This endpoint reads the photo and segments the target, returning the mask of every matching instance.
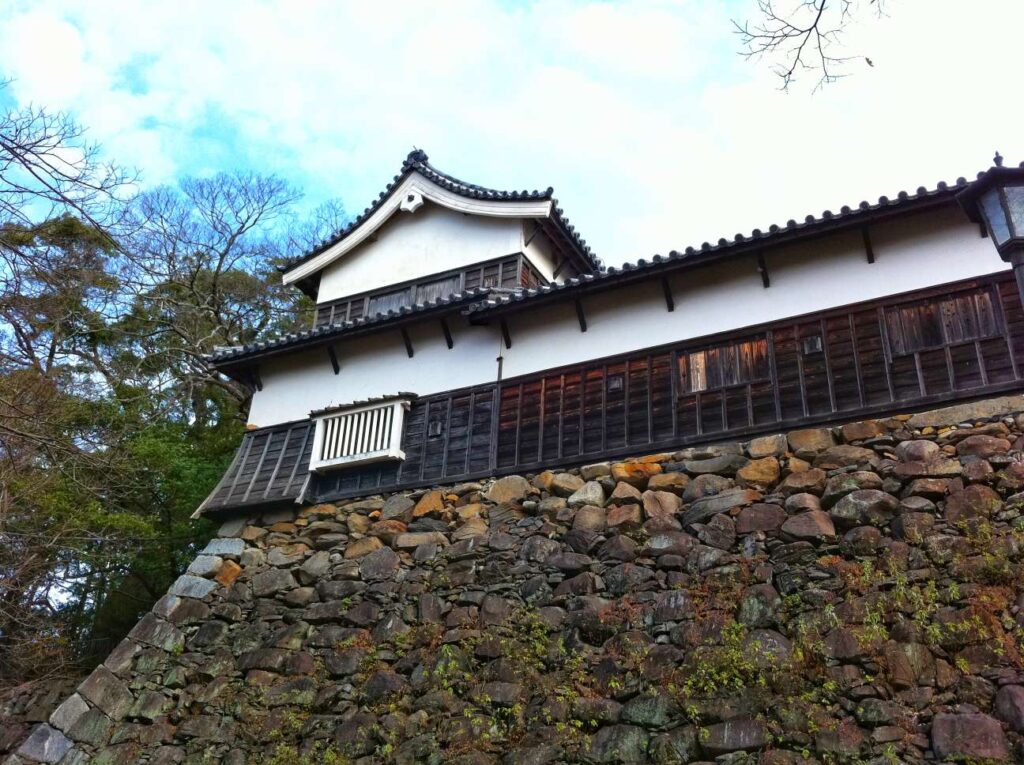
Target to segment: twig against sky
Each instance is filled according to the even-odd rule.
[[[848,26],[862,10],[857,0],[802,0],[783,9],[773,0],[757,0],[758,16],[757,20],[733,21],[736,31],[740,36],[743,47],[741,53],[746,59],[769,60],[773,71],[781,78],[782,90],[788,90],[801,73],[810,73],[817,77],[813,91],[849,75],[848,66],[854,62],[862,60],[869,66],[874,66],[873,60],[862,54],[840,55],[837,51],[842,49],[841,39]],[[875,15],[884,15],[884,0],[866,0],[866,4]]]

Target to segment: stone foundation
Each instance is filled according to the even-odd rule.
[[[1024,671],[1021,602],[1024,482],[1022,402],[1014,397],[931,414],[858,423],[582,467],[233,519],[110,657],[28,737],[8,763],[508,763],[823,763],[1007,762],[1024,760]]]

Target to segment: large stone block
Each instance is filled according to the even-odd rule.
[[[74,693],[59,705],[49,717],[49,722],[54,728],[66,732],[76,723],[79,718],[89,710],[89,706],[78,693]]]
[[[47,763],[58,763],[69,751],[73,745],[72,741],[58,730],[46,724],[42,724],[37,726],[17,750],[17,755],[33,761]]]
[[[932,725],[932,748],[937,758],[943,760],[1001,762],[1010,760],[1010,748],[999,722],[985,714],[954,714],[940,713],[935,716]]]
[[[755,719],[736,719],[708,726],[702,738],[702,745],[709,754],[716,756],[738,751],[751,751],[762,748],[767,742],[767,731],[763,722]]]
[[[934,427],[938,428],[947,427],[962,423],[1020,412],[1024,410],[1024,396],[1017,395],[994,398],[947,407],[913,415],[906,423],[912,428]]]
[[[253,578],[253,593],[258,597],[270,596],[278,592],[291,589],[298,584],[290,571],[279,569],[272,569],[258,574]]]
[[[121,720],[127,713],[135,701],[127,686],[105,667],[100,664],[78,688],[79,694],[104,712],[114,720]]]
[[[215,556],[239,558],[246,547],[244,540],[237,538],[218,538],[210,541],[203,550],[201,554]]]
[[[195,598],[201,600],[205,598],[218,587],[216,582],[200,577],[186,574],[179,577],[174,583],[169,590],[169,594],[181,597]]]

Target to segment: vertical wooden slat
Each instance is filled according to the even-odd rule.
[[[303,456],[305,452],[306,446],[310,438],[314,431],[314,427],[310,426],[306,430],[294,464],[287,483],[282,494],[287,495],[290,491],[300,466],[303,465]],[[308,470],[308,464],[303,466]]]
[[[860,356],[857,341],[855,314],[851,312],[847,315],[851,341],[851,347],[854,363],[855,374],[857,385],[859,403],[861,407],[865,406],[866,399],[863,376],[861,369]]]
[[[647,355],[646,378],[646,393],[647,421],[648,435],[647,442],[652,444],[655,440],[655,433],[653,415],[654,392],[652,379],[653,377],[653,355]]]
[[[579,401],[579,421],[578,444],[578,455],[584,454],[585,450],[585,418],[586,380],[586,367],[580,364],[579,371],[580,386]]]
[[[627,359],[624,366],[623,391],[623,405],[624,445],[629,445],[630,423],[629,411],[630,403],[630,361]],[[608,381],[606,378],[605,383],[605,389],[607,389]]]
[[[431,401],[428,399],[425,406],[423,425],[423,432],[421,442],[419,472],[419,480],[422,481],[425,474],[427,444],[429,439],[428,435],[429,431]],[[495,441],[495,449],[496,447],[496,438]]]
[[[607,364],[602,365],[601,384],[601,450],[606,450],[607,432]]]
[[[918,351],[913,354],[916,373],[918,378],[918,384],[920,393],[922,397],[927,395],[927,388],[924,376],[921,359],[921,355]]]
[[[246,440],[244,454],[238,465],[235,475],[232,482],[231,487],[227,493],[227,497],[230,498],[235,492],[240,477],[244,469],[253,445],[256,436],[254,435]]]
[[[672,431],[674,439],[679,439],[679,415],[678,411],[679,401],[679,351],[673,350],[670,355],[670,367],[669,371],[670,381],[670,401],[672,416]]]
[[[992,302],[995,314],[995,319],[997,326],[1002,328],[1002,334],[1005,340],[1014,378],[1020,380],[1021,376],[1014,351],[1014,345],[1010,325],[1009,316],[1004,303],[1002,290],[996,285]],[[1018,292],[1014,290],[1011,300],[1015,300]]]
[[[829,348],[828,334],[826,321],[823,317],[819,322],[819,326],[822,340],[822,346],[825,364],[826,376],[831,412],[836,413],[837,407],[833,372],[831,362],[831,356]]]
[[[947,373],[949,384],[949,389],[951,393],[956,390],[955,374],[950,345],[946,344],[944,350],[947,369]]]
[[[537,460],[541,462],[544,458],[543,450],[544,424],[546,405],[546,377],[541,377],[540,384],[540,396],[538,410]]]
[[[558,409],[558,433],[557,456],[560,461],[563,456],[563,444],[565,396],[565,373],[561,373],[560,378],[559,400]]]
[[[985,362],[980,340],[975,340],[973,343],[977,360],[982,383],[982,385],[988,385],[988,375],[987,366]],[[1013,359],[1012,348],[1010,354],[1011,362]],[[1009,336],[1007,331],[1007,341],[1009,344]],[[1014,375],[1016,378],[1016,373]]]
[[[798,372],[799,385],[801,397],[803,414],[805,417],[809,415],[809,405],[805,378],[802,341],[799,324],[794,324],[793,330]]]
[[[281,450],[263,493],[263,497],[267,498],[277,477],[279,471],[284,459],[294,428],[289,427],[285,432],[285,435]]]
[[[522,408],[525,382],[520,382],[518,388],[518,393],[516,415],[516,421],[514,433],[514,464],[518,465],[520,462],[520,444],[522,417]]]
[[[489,455],[489,470],[493,471],[497,469],[498,457],[498,443],[500,428],[500,405],[502,393],[502,385],[499,383],[494,386],[492,393],[491,418],[491,433]]]
[[[879,324],[880,336],[887,387],[891,403],[896,402],[894,383],[892,377],[892,351],[890,341],[888,335],[888,329],[885,314],[885,308],[879,307],[876,312]]]
[[[769,363],[769,377],[773,392],[773,400],[776,416],[776,421],[782,421],[782,416],[779,377],[776,358],[774,333],[773,329],[766,332],[766,339]]]
[[[452,413],[454,396],[449,394],[448,399],[445,422],[443,428],[443,432],[442,443],[443,447],[442,454],[441,472],[440,474],[442,478],[447,475],[448,453],[450,446],[450,440]]]
[[[463,473],[467,475],[470,471],[470,461],[473,450],[473,444],[472,442],[476,416],[476,391],[471,389],[469,401],[469,417],[467,425],[467,445]]]

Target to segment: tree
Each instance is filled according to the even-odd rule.
[[[308,221],[299,220],[293,209],[299,193],[278,177],[249,174],[221,174],[208,179],[186,179],[177,187],[162,187],[141,195],[131,208],[132,232],[125,240],[132,308],[116,326],[126,341],[131,355],[144,361],[139,370],[143,377],[164,376],[148,388],[172,411],[201,425],[215,422],[229,409],[234,417],[246,413],[252,390],[213,371],[203,358],[218,346],[243,344],[268,333],[292,331],[307,326],[312,304],[293,290],[284,289],[275,266],[297,250],[301,251],[341,222],[344,212],[336,202],[317,209]]]
[[[71,119],[33,108],[0,119],[0,685],[79,672],[102,658],[181,572],[210,533],[209,525],[188,518],[223,473],[241,434],[250,390],[216,375],[202,359],[216,345],[246,342],[260,332],[288,331],[308,321],[303,302],[284,293],[273,266],[339,226],[345,213],[338,203],[327,204],[307,220],[296,212],[297,192],[275,177],[237,174],[190,180],[132,196],[131,175],[106,162]]]
[[[874,65],[871,59],[863,55],[835,55],[844,31],[865,4],[878,16],[884,15],[884,0],[800,0],[780,11],[776,0],[757,0],[758,12],[756,21],[733,22],[743,46],[742,55],[748,58],[769,60],[775,73],[781,78],[783,90],[787,90],[801,73],[811,73],[817,78],[813,91],[848,74],[847,69],[853,62],[862,60],[868,66]]]

